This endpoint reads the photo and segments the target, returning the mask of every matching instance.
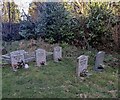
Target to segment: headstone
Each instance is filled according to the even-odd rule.
[[[39,66],[43,65],[46,65],[46,51],[43,49],[37,49],[36,52],[36,60],[37,66],[41,67]]]
[[[80,74],[81,74],[86,72],[88,64],[88,56],[82,55],[81,56],[77,58],[78,63],[76,73],[77,71],[77,75],[79,78]]]
[[[54,46],[53,57],[55,62],[61,61],[62,57],[62,47],[58,46],[56,46],[55,48]]]
[[[94,69],[96,71],[101,71],[105,68],[102,66],[104,66],[103,62],[104,60],[105,52],[101,51],[99,51],[96,56],[95,60],[95,64]]]
[[[16,68],[15,67],[18,63],[19,62],[23,61],[25,64],[24,54],[22,50],[18,51],[14,51],[10,53],[11,62],[13,70],[16,71]],[[21,51],[22,51],[22,52],[21,53]]]

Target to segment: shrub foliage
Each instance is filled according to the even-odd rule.
[[[112,34],[112,28],[115,24],[120,22],[120,19],[116,18],[116,16],[108,3],[97,3],[99,2],[88,3],[84,10],[83,12],[86,12],[85,15],[81,13],[77,13],[79,12],[77,11],[73,13],[71,12],[73,11],[67,10],[73,8],[69,6],[75,6],[73,5],[67,4],[65,3],[51,2],[48,2],[44,3],[39,3],[41,4],[36,6],[40,6],[36,9],[41,13],[38,13],[38,19],[33,25],[32,23],[28,21],[24,22],[24,24],[20,24],[24,26],[22,26],[20,34],[25,37],[27,38],[34,37],[32,38],[37,38],[40,36],[42,37],[47,41],[51,43],[58,43],[62,42],[76,45],[76,46],[87,47],[91,46],[94,47],[100,47],[100,46],[108,48],[108,47],[112,47],[114,44]]]

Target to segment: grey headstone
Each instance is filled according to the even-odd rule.
[[[88,56],[82,55],[81,56],[77,58],[78,63],[76,72],[78,77],[80,76],[80,72],[81,73],[85,70],[87,70],[88,62]]]
[[[62,59],[62,47],[58,46],[56,46],[55,48],[54,46],[53,57],[55,62],[57,62]]]
[[[19,51],[14,51],[10,53],[11,62],[13,69],[14,70],[15,70],[14,67],[14,65],[19,64],[17,63],[22,61],[25,62],[23,50],[22,53],[20,49],[20,51],[18,50]]]
[[[99,51],[96,56],[95,60],[95,64],[94,69],[96,71],[102,71],[103,70],[104,62],[103,64],[105,53],[106,52],[100,51]]]
[[[37,66],[46,65],[46,51],[43,49],[37,49],[36,52],[36,60]]]
[[[22,61],[20,60],[25,61],[24,57],[24,53],[20,51],[14,51],[10,53],[11,63],[13,64],[17,64],[17,62]]]

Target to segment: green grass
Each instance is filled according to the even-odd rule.
[[[117,98],[118,96],[118,70],[119,64],[115,65],[117,63],[115,59],[119,59],[120,55],[115,54],[113,55],[106,54],[105,59],[105,70],[102,72],[98,73],[93,71],[94,62],[94,58],[97,51],[90,51],[82,50],[72,46],[66,45],[67,46],[61,45],[63,48],[63,59],[61,62],[55,63],[53,60],[47,61],[47,65],[40,68],[36,67],[34,62],[29,63],[30,68],[26,70],[27,69],[20,69],[16,72],[12,72],[11,65],[4,65],[2,69],[2,94],[3,98]],[[76,77],[76,72],[75,74],[76,68],[76,60],[78,56],[82,55],[83,54],[87,55],[89,56],[88,69],[89,73],[92,73],[92,75],[82,80],[80,78]],[[12,51],[17,50],[19,42],[17,41],[12,43],[12,45],[6,45],[5,47],[9,52]],[[40,44],[41,42],[37,42],[39,47],[36,48],[44,48],[48,51],[52,51],[54,47],[50,45],[42,42],[42,47]],[[29,48],[27,48],[27,43],[28,45],[29,41],[25,41],[26,46],[25,46],[24,50],[29,51]]]
[[[80,98],[84,97],[91,98],[116,98],[118,95],[117,88],[118,90],[118,73],[117,69],[113,69],[112,67],[106,67],[105,71],[99,73],[95,72],[92,70],[93,64],[90,64],[88,67],[89,72],[93,74],[92,75],[88,77],[87,76],[84,80],[80,80],[82,79],[76,77],[75,71],[76,67],[76,60],[73,58],[65,58],[60,62],[56,63],[53,61],[48,61],[46,66],[42,66],[41,68],[35,67],[35,63],[33,62],[29,64],[30,66],[29,70],[21,69],[17,72],[13,72],[10,67],[11,66],[7,66],[3,68],[3,74],[2,72],[3,78],[3,87],[2,85],[3,93],[2,91],[3,98],[47,98],[45,97],[52,98]]]

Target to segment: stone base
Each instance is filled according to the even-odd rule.
[[[104,69],[97,68],[95,69],[94,70],[94,71],[101,72],[105,69],[103,68]]]

